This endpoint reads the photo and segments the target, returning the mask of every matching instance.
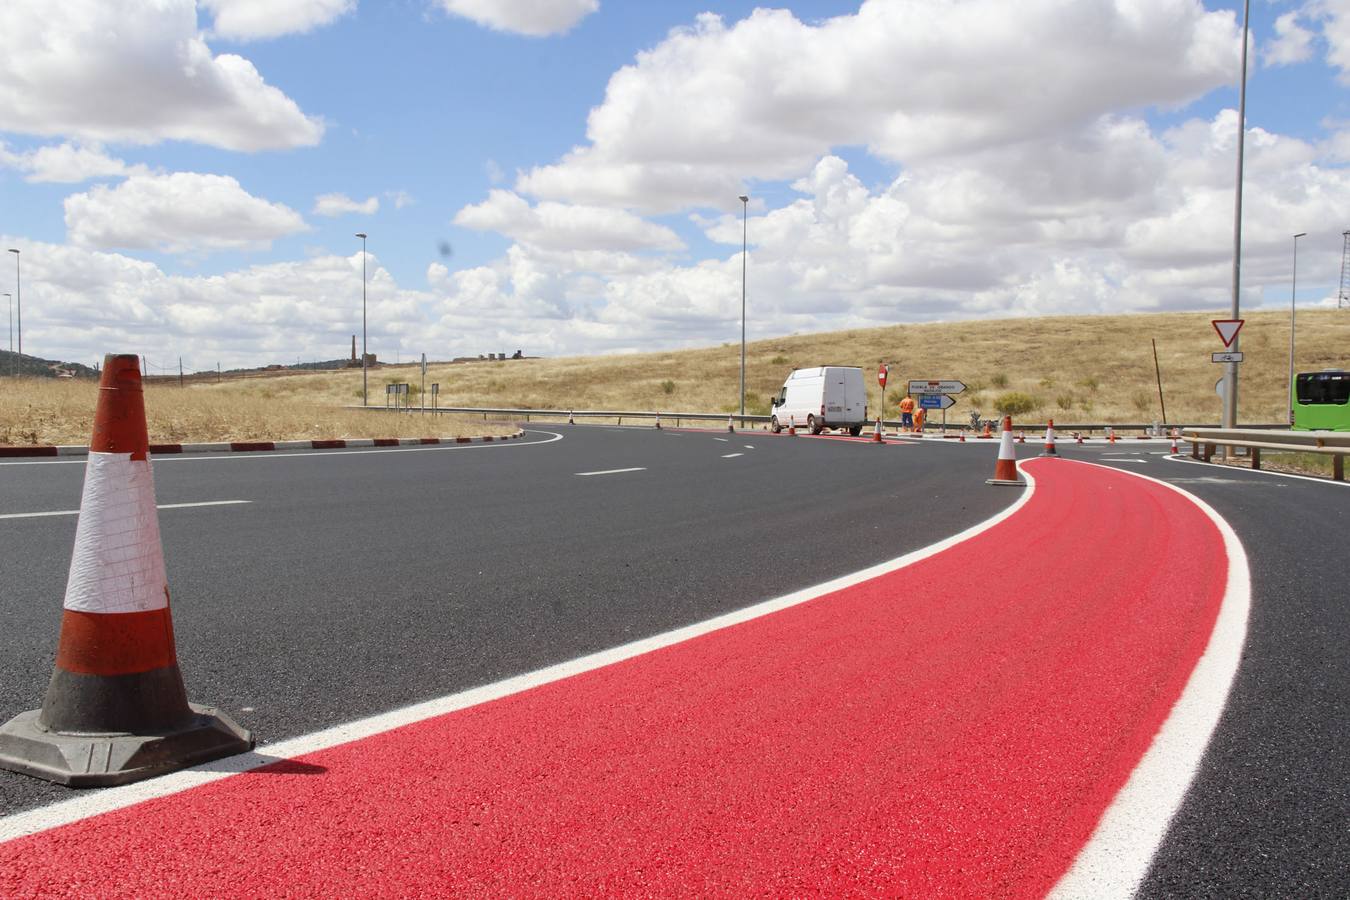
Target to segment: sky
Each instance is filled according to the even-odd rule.
[[[226,368],[346,357],[361,332],[364,232],[368,348],[382,360],[440,359],[500,352],[559,357],[739,343],[743,286],[748,338],[958,319],[1230,308],[1242,12],[1239,0],[812,0],[774,4],[665,0],[4,0],[0,12],[0,247],[0,293],[20,293],[24,352],[91,365],[108,352],[140,352],[155,370]],[[1241,308],[1289,309],[1296,232],[1299,307],[1336,306],[1350,192],[1350,0],[1251,0]]]

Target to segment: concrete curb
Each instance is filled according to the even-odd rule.
[[[230,452],[262,452],[269,451],[411,446],[500,442],[523,437],[524,432],[522,428],[511,435],[449,438],[397,438],[219,442],[150,444],[149,451],[153,455]],[[89,447],[81,445],[34,445],[30,446],[0,446],[0,458],[20,457],[88,456]]]

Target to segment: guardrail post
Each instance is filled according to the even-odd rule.
[[[1333,456],[1333,479],[1339,481],[1344,481],[1344,454],[1337,454]]]
[[[1204,446],[1203,457],[1202,457],[1205,462],[1210,462],[1215,449],[1215,444],[1206,442]]]
[[[1253,447],[1249,449],[1249,454],[1251,458],[1251,468],[1254,470],[1258,470],[1261,468],[1260,464],[1261,452],[1260,448]]]

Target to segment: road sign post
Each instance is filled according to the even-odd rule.
[[[880,400],[878,408],[878,418],[884,420],[884,408],[885,390],[888,378],[888,366],[882,362],[879,366],[877,377],[880,388]]]
[[[427,366],[426,353],[421,353],[421,382],[419,398],[419,404],[422,414],[425,415],[426,383]]]

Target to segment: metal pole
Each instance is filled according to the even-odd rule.
[[[1156,348],[1156,339],[1151,339],[1155,364],[1155,374],[1157,381],[1163,425],[1167,425],[1167,420],[1163,390],[1161,382],[1160,370]]]
[[[743,265],[742,278],[741,340],[740,379],[740,415],[745,416],[746,380],[745,376],[746,354],[746,275],[747,267],[748,195],[742,195],[738,197],[743,202],[743,244],[742,261]]]
[[[1244,0],[1244,11],[1242,44],[1236,189],[1235,193],[1234,258],[1232,273],[1231,319],[1240,318],[1240,279],[1243,178],[1243,162],[1245,139],[1245,113],[1249,26],[1250,0]],[[1235,428],[1237,424],[1238,394],[1238,364],[1234,362],[1226,363],[1223,427],[1227,429]],[[1230,349],[1235,352],[1240,350],[1239,340],[1235,337]],[[1226,446],[1223,451],[1225,459],[1232,457],[1232,449]]]
[[[1290,336],[1289,346],[1287,422],[1291,428],[1294,420],[1293,410],[1295,379],[1295,322],[1297,266],[1297,253],[1298,239],[1307,235],[1305,232],[1293,235],[1293,268],[1291,282]]]
[[[366,247],[367,233],[358,233],[354,235],[362,239],[363,288],[362,295],[362,363],[363,385],[363,407],[368,405],[367,341],[366,265]]]
[[[426,384],[425,380],[426,376],[426,356],[423,352],[421,355],[421,372],[420,401],[419,405],[423,416],[425,413],[425,390]]]
[[[8,348],[11,355],[11,374],[15,374],[14,341],[13,300],[12,292],[3,294],[8,298],[9,332],[9,341]]]
[[[23,355],[22,342],[22,321],[21,286],[20,250],[12,248],[8,251],[15,254],[16,268],[16,285],[15,298],[17,310],[17,322],[18,352],[20,359]]]

